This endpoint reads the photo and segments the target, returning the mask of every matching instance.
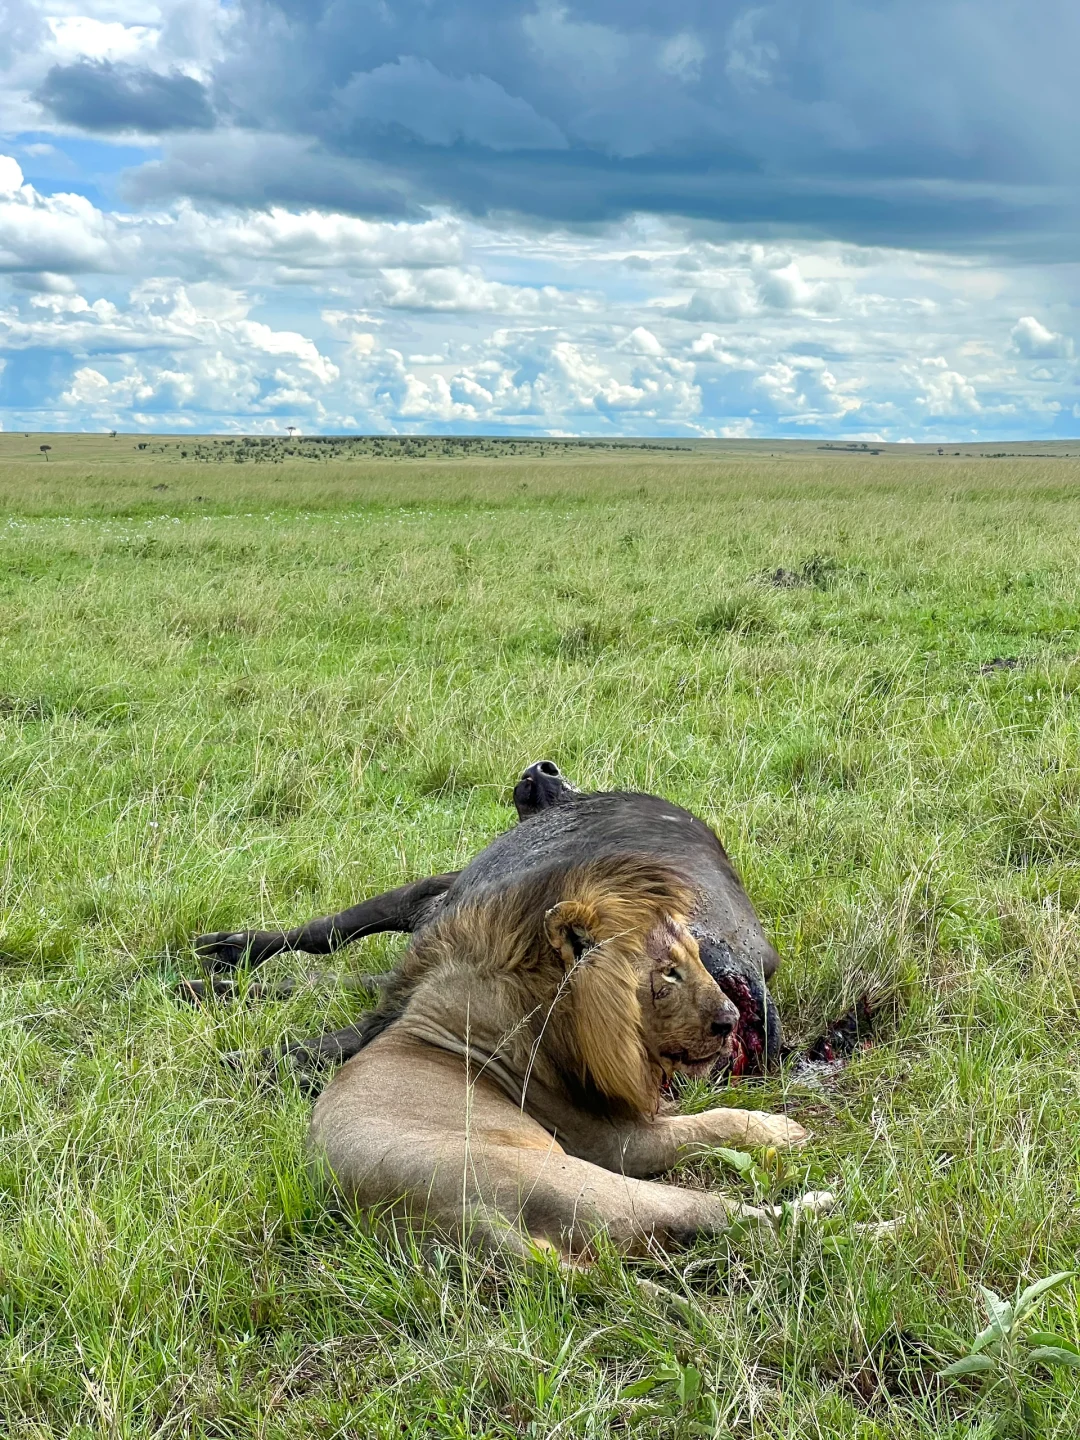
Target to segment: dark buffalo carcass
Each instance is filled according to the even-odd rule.
[[[463,902],[522,879],[530,872],[610,855],[647,854],[666,863],[695,890],[697,905],[687,924],[697,940],[703,963],[739,1010],[740,1020],[733,1042],[730,1074],[759,1072],[780,1056],[780,1020],[766,985],[780,962],[718,837],[702,820],[678,805],[654,795],[623,792],[581,792],[568,782],[551,760],[529,766],[515,786],[514,801],[520,823],[494,840],[460,871],[422,879],[288,931],[221,932],[198,937],[194,944],[207,967],[218,974],[243,962],[253,965],[285,951],[325,954],[366,935],[389,931],[414,933]],[[358,1052],[370,1037],[370,1028],[363,1022],[287,1048],[300,1063],[343,1060]],[[188,991],[204,992],[206,987],[194,981]]]

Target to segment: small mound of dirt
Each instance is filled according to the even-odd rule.
[[[809,583],[796,572],[779,566],[777,569],[764,575],[763,578],[766,583],[776,588],[799,588]]]
[[[761,572],[759,578],[762,582],[774,588],[790,589],[808,587],[826,588],[838,567],[837,562],[830,557],[819,554],[814,554],[803,560],[794,570],[781,566],[772,571]]]

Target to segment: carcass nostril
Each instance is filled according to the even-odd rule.
[[[558,767],[554,762],[548,761],[543,761],[538,763],[536,768],[543,774],[550,777],[560,777],[560,772]]]
[[[733,1024],[727,1020],[714,1020],[711,1025],[711,1034],[719,1038],[724,1039],[728,1038],[732,1033],[734,1028]]]

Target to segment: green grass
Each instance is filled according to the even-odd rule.
[[[987,1398],[974,1382],[936,1379],[981,1326],[980,1283],[1004,1292],[1073,1263],[1080,1247],[1080,748],[1080,462],[739,457],[565,452],[544,458],[285,464],[266,470],[167,462],[9,462],[0,482],[0,1430],[17,1437],[680,1436],[894,1440],[1080,1434],[1080,1395],[1069,1375],[1031,1365]],[[881,1038],[820,1089],[788,1076],[731,1091],[729,1103],[788,1106],[816,1135],[807,1161],[843,1195],[836,1234],[810,1233],[773,1255],[734,1256],[706,1245],[666,1266],[605,1262],[587,1276],[501,1270],[368,1237],[308,1182],[301,1155],[309,1102],[290,1082],[273,1088],[221,1066],[219,1054],[348,1021],[356,994],[305,991],[286,1002],[192,1012],[170,998],[195,930],[294,922],[465,859],[510,822],[509,788],[523,764],[548,755],[586,787],[645,787],[691,806],[720,830],[785,961],[776,989],[789,1033],[808,1034],[870,984],[884,998]],[[620,1392],[674,1360],[699,1371],[716,1410],[665,1382],[643,1399]],[[1080,1340],[1075,1285],[1049,1296],[1038,1326]],[[389,964],[396,942],[371,939],[334,962],[344,972]],[[697,1178],[739,1192],[739,1176],[706,1166]],[[781,566],[805,580],[788,589],[762,579]],[[1022,657],[1023,666],[980,673],[994,657]],[[899,1218],[891,1237],[856,1227]],[[692,1301],[674,1307],[639,1278]]]

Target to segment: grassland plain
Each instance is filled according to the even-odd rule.
[[[1080,750],[1080,462],[1070,458],[981,461],[631,451],[246,467],[139,457],[120,464],[101,458],[8,460],[0,471],[0,1425],[11,1437],[672,1436],[901,1440],[1080,1435],[1076,1373],[1035,1363],[1021,1345],[987,1376],[939,1380],[983,1324],[979,1284],[1004,1292],[1073,1265],[1080,1245]],[[807,1034],[869,985],[883,1000],[878,1041],[821,1085],[790,1074],[732,1088],[725,1103],[787,1107],[816,1132],[794,1178],[827,1179],[843,1196],[836,1225],[736,1258],[714,1243],[662,1265],[604,1261],[588,1275],[489,1270],[460,1256],[369,1237],[309,1182],[301,1155],[309,1103],[296,1086],[228,1070],[218,1056],[348,1019],[358,997],[306,987],[285,1003],[186,1010],[171,997],[195,930],[293,921],[462,861],[510,822],[509,786],[523,763],[551,756],[586,787],[644,787],[686,803],[717,825],[786,961],[776,989],[790,1033]],[[1064,1284],[1027,1323],[1080,1342],[1076,1284]],[[370,940],[333,962],[339,973],[389,964],[397,942]],[[684,1179],[743,1189],[739,1174],[705,1161]],[[898,1220],[884,1236],[857,1226]]]

